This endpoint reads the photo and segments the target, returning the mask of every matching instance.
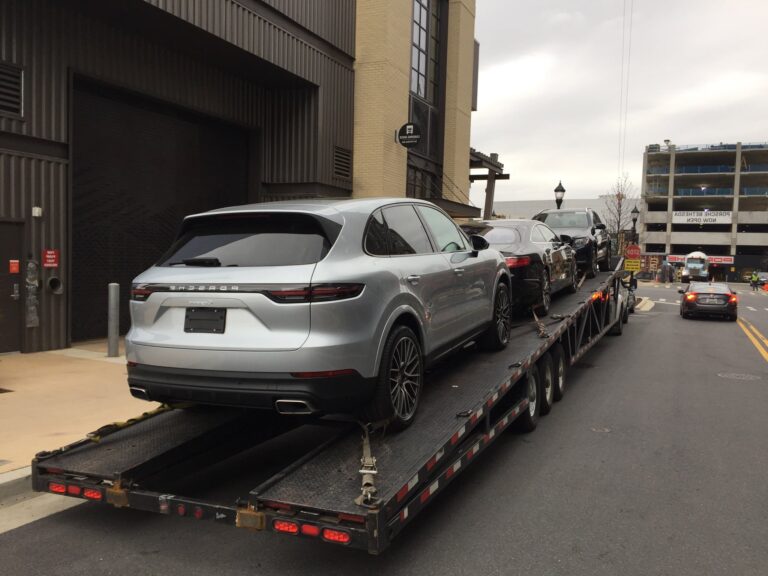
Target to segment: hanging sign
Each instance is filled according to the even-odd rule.
[[[400,128],[397,135],[398,142],[403,146],[407,148],[411,148],[416,146],[420,143],[421,135],[420,128],[415,123],[407,123]]]
[[[16,259],[13,259],[9,260],[9,273],[12,274],[16,274],[20,273],[20,261]]]

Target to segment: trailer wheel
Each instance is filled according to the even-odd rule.
[[[540,415],[546,415],[551,411],[554,400],[554,373],[552,359],[549,353],[544,353],[537,363],[539,374],[541,387],[540,400]]]
[[[413,422],[417,411],[423,386],[423,357],[420,344],[415,334],[410,328],[401,325],[394,328],[388,337],[383,352],[373,398],[363,410],[362,417],[366,422],[375,422],[388,421],[388,430],[397,431],[405,429]]]
[[[515,422],[515,427],[517,431],[527,433],[533,431],[536,427],[538,423],[540,404],[539,400],[541,389],[538,369],[534,366],[528,371],[524,380],[525,391],[529,402],[527,407]]]
[[[554,385],[553,388],[553,397],[555,401],[560,401],[564,395],[566,383],[566,361],[565,352],[562,345],[557,341],[551,348],[549,352],[552,360]]]

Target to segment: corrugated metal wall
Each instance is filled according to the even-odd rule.
[[[305,40],[295,36],[234,0],[192,0],[188,2],[173,0],[144,0],[149,4],[166,11],[204,30],[222,38],[242,49],[284,69],[318,86],[320,91],[317,105],[318,125],[322,127],[315,139],[317,151],[316,177],[312,181],[351,189],[351,183],[343,183],[333,178],[332,153],[334,146],[352,149],[353,117],[353,83],[352,59],[342,63]],[[354,44],[354,9],[344,10],[345,6],[355,0],[330,0],[334,11],[329,13],[315,6],[326,2],[293,2],[286,0],[272,0],[268,2],[288,16],[294,15],[302,20],[297,22],[321,35],[338,36],[345,46],[344,50],[349,55]],[[285,163],[276,170],[276,182],[296,165],[288,156],[279,156]],[[340,18],[337,22],[338,34],[331,34],[334,16]],[[313,150],[302,150],[306,158],[312,158]],[[274,106],[284,106],[279,96]],[[311,113],[305,109],[304,114]]]
[[[291,89],[268,87],[154,41],[76,9],[71,4],[52,0],[0,0],[0,60],[21,66],[24,72],[24,119],[0,115],[0,131],[69,145],[71,77],[78,74],[244,126],[261,129],[263,136],[262,181],[267,184],[314,183],[350,191],[351,182],[333,178],[333,147],[352,148],[353,60],[327,54],[232,0],[145,0],[150,5],[174,15],[314,84],[316,88]],[[0,218],[25,218],[26,244],[38,260],[41,248],[60,248],[63,267],[69,250],[67,204],[69,191],[67,158],[45,158],[1,149],[0,182]],[[335,12],[327,15],[293,2],[268,0],[277,9],[349,54],[353,43],[354,13],[345,14],[345,6],[355,0],[332,0]],[[65,298],[43,292],[41,328],[34,330],[27,351],[66,346]],[[42,219],[31,219],[30,209],[39,202],[46,208]],[[338,32],[333,30],[333,17],[338,17]]]
[[[349,55],[354,56],[355,40],[355,0],[261,0],[263,1],[320,37],[337,47]]]
[[[27,219],[24,229],[26,250],[39,262],[42,249],[66,247],[66,226],[68,169],[67,162],[60,159],[0,151],[0,218]],[[68,272],[64,258],[59,269],[40,269],[41,283],[39,293],[39,313],[42,329],[25,330],[25,350],[37,350],[61,347],[66,343],[66,302],[63,296],[54,294],[46,288],[48,279],[53,275],[65,279]],[[42,207],[44,217],[30,222],[29,217],[32,206]]]

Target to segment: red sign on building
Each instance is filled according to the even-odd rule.
[[[16,274],[20,273],[20,261],[16,259],[13,259],[9,260],[9,273],[12,274]]]
[[[59,255],[60,253],[58,249],[45,249],[42,253],[42,264],[43,268],[57,268],[59,265]]]

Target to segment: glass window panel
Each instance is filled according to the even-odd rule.
[[[462,236],[453,222],[442,213],[435,209],[418,205],[417,209],[424,218],[428,225],[437,244],[437,247],[440,252],[454,252],[463,251],[465,248]]]
[[[412,206],[408,205],[402,205],[384,209],[385,216],[389,231],[390,249],[390,254],[395,255],[431,253],[432,249],[427,235]]]
[[[412,59],[411,66],[414,68],[418,69],[419,55],[419,50],[415,47],[416,46],[412,47]]]
[[[384,256],[388,255],[387,228],[380,209],[373,214],[369,220],[366,232],[365,241],[365,250],[372,255],[379,255]]]
[[[423,50],[427,50],[428,43],[427,42],[427,37],[426,30],[422,29],[420,29],[420,38],[419,45]]]
[[[413,40],[412,40],[414,44],[418,44],[420,35],[419,36],[420,29],[416,23],[414,23],[413,26]]]
[[[426,54],[422,52],[419,52],[419,64],[418,69],[420,74],[426,75]]]

